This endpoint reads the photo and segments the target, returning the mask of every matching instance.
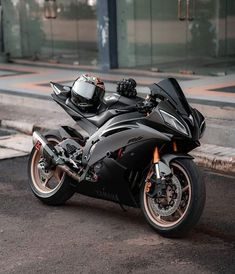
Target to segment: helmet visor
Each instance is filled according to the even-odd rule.
[[[75,82],[72,88],[72,91],[78,95],[83,97],[87,99],[92,99],[95,92],[96,86],[90,83],[82,81],[75,81]]]

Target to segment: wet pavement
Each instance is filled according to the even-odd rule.
[[[33,196],[27,184],[27,157],[0,161],[0,273],[85,273],[231,273],[235,273],[235,206],[234,202],[235,188],[235,177],[228,175],[221,175],[208,170],[204,171],[207,190],[207,198],[205,210],[199,223],[191,233],[183,239],[166,239],[155,233],[146,223],[138,209],[127,208],[127,212],[123,212],[118,205],[105,201],[93,199],[76,194],[64,207],[49,207],[44,205]]]

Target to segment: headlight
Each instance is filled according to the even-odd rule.
[[[160,110],[161,116],[162,114],[163,119],[165,122],[167,124],[174,128],[178,131],[187,135],[189,135],[187,130],[185,126],[176,118],[170,114],[162,110]]]

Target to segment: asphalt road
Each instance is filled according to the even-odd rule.
[[[63,207],[48,207],[39,202],[30,191],[27,182],[27,173],[26,169],[27,157],[15,159],[0,161],[0,273],[85,273],[231,273],[235,273],[235,205],[234,201],[235,191],[235,178],[230,176],[224,176],[205,171],[205,177],[207,189],[207,200],[205,210],[199,223],[191,233],[184,239],[166,239],[156,234],[145,222],[139,210],[130,208],[124,213],[118,205],[81,196],[77,194]]]

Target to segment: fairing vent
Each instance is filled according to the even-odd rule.
[[[102,135],[102,137],[107,137],[114,134],[125,131],[131,129],[128,127],[123,127],[119,128],[115,128],[106,130]]]

